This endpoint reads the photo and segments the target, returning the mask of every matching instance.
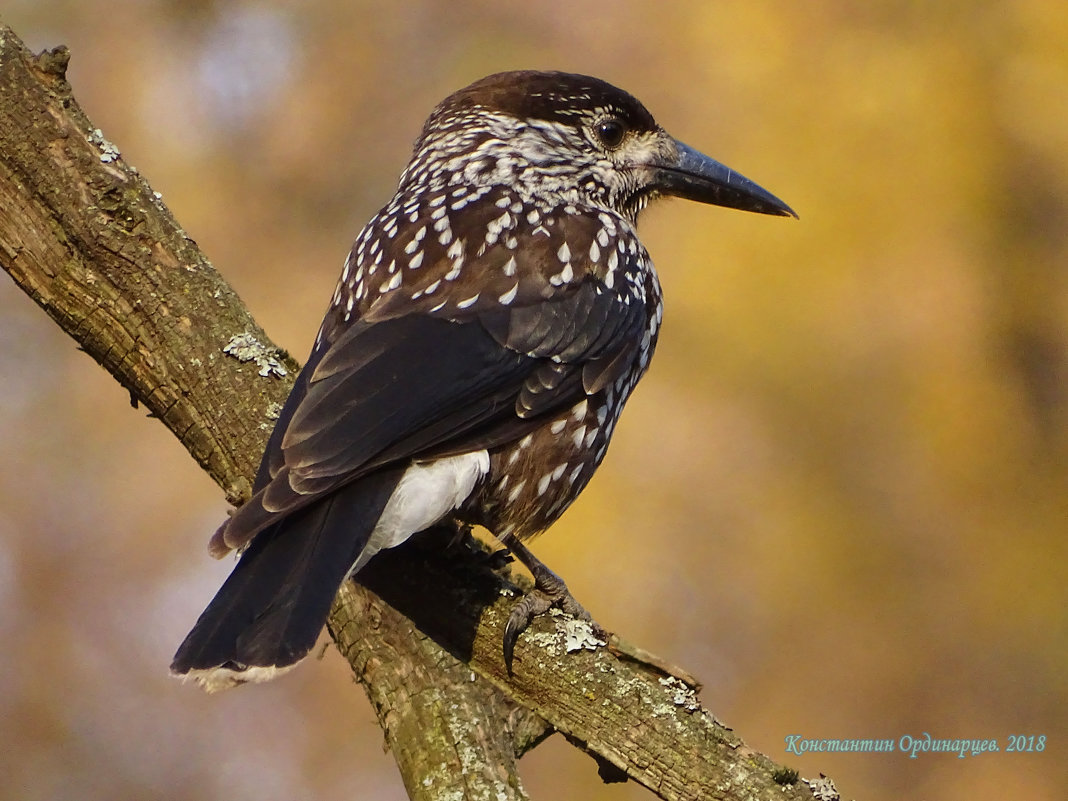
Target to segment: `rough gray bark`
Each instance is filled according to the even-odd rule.
[[[358,585],[346,584],[335,603],[328,628],[369,695],[412,799],[526,799],[516,768],[517,758],[555,728],[596,759],[605,778],[637,780],[663,799],[813,799],[811,787],[749,748],[699,704],[694,687],[623,644],[567,653],[565,620],[541,619],[518,644],[514,676],[509,676],[501,659],[502,632],[514,595],[510,581],[493,572],[474,548],[442,548],[445,537],[426,537],[376,558]],[[235,503],[245,498],[270,426],[271,408],[284,400],[299,365],[276,351],[236,296],[143,180],[81,112],[64,77],[68,55],[64,47],[33,57],[7,27],[0,26],[0,263],[13,279],[83,348],[168,427]],[[244,362],[224,350],[239,334],[256,341],[239,354],[259,358]]]

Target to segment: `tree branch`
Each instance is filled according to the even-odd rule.
[[[411,798],[525,799],[515,759],[555,728],[596,758],[605,777],[635,779],[664,799],[813,799],[812,789],[751,749],[700,705],[694,689],[649,661],[621,656],[619,647],[566,652],[567,627],[556,619],[540,619],[517,645],[514,676],[507,675],[501,656],[502,631],[515,594],[512,582],[490,569],[484,555],[472,548],[444,547],[448,537],[424,536],[383,554],[339,593],[330,617],[329,631],[371,698]],[[0,261],[16,282],[83,348],[171,430],[235,503],[245,498],[271,424],[271,412],[285,399],[298,365],[277,349],[147,184],[81,112],[64,77],[68,53],[63,47],[34,58],[8,28],[0,26]],[[232,357],[234,337],[242,335],[249,362]]]

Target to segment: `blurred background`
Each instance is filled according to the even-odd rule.
[[[595,74],[635,93],[671,133],[753,178],[799,210],[800,223],[669,201],[645,213],[643,238],[658,264],[668,304],[658,357],[623,418],[606,462],[585,495],[535,548],[603,624],[701,677],[704,703],[754,747],[810,777],[828,773],[847,799],[1062,799],[1068,776],[1068,11],[1062,2],[656,2],[215,2],[6,0],[3,17],[33,50],[68,44],[73,92],[95,124],[147,178],[279,344],[305,357],[352,238],[391,193],[424,118],[444,95],[491,71],[545,67]],[[208,559],[205,542],[227,510],[222,496],[176,441],[5,278],[0,281],[0,796],[5,799],[404,799],[403,787],[363,694],[334,650],[276,683],[209,698],[167,677],[170,655],[232,565]],[[1046,735],[1044,753],[953,754],[786,754],[786,738],[897,738],[924,734],[954,739]],[[600,786],[593,763],[554,737],[520,765],[533,798],[651,799],[640,786]]]

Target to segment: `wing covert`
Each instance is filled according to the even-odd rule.
[[[480,270],[503,260],[498,281],[507,302],[454,301],[465,294],[462,276],[437,295],[387,283],[388,270],[379,287],[367,283],[357,257],[353,282],[341,284],[316,346],[283,410],[267,448],[250,502],[237,511],[213,538],[212,553],[245,546],[261,529],[349,482],[387,464],[496,447],[526,435],[543,415],[556,413],[601,390],[630,370],[649,320],[644,295],[625,279],[629,255],[621,248],[597,265],[582,251],[577,257],[553,239],[560,227],[551,225],[545,237],[536,237],[536,247],[514,250],[502,240],[479,250]],[[524,261],[523,280],[511,276],[517,257]],[[356,249],[374,247],[362,234]],[[604,273],[609,261],[617,273]],[[447,263],[447,253],[433,254]]]

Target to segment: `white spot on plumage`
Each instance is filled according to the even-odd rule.
[[[550,426],[550,431],[553,435],[557,435],[561,433],[565,427],[567,423],[567,419],[560,419],[553,422]]]
[[[456,303],[457,308],[461,309],[465,309],[473,305],[476,303],[481,293],[476,293],[476,294],[466,299],[460,301]]]
[[[517,270],[517,263],[514,255],[509,258],[503,268],[503,272],[506,277],[514,277]]]
[[[568,262],[561,271],[560,273],[550,276],[549,281],[553,286],[560,286],[570,282],[574,277],[574,273],[570,262]]]
[[[586,434],[586,426],[578,426],[572,436],[572,440],[573,444],[576,449],[581,448]]]
[[[425,251],[420,250],[413,256],[409,262],[408,267],[413,270],[417,269],[421,266],[424,257]]]
[[[498,297],[499,302],[504,305],[509,305],[517,296],[519,285],[517,281],[511,289]]]
[[[556,254],[559,261],[563,264],[569,264],[571,257],[570,249],[565,241],[558,249]]]
[[[519,496],[525,486],[526,480],[521,480],[513,487],[509,493],[508,498],[508,503],[514,503]]]
[[[491,221],[488,223],[485,238],[486,244],[494,244],[498,241],[500,234],[503,230],[512,226],[513,222],[510,212],[506,211],[501,217]]]
[[[547,489],[549,484],[553,477],[553,473],[550,472],[543,475],[539,480],[537,484],[537,492],[539,496],[543,495]]]

